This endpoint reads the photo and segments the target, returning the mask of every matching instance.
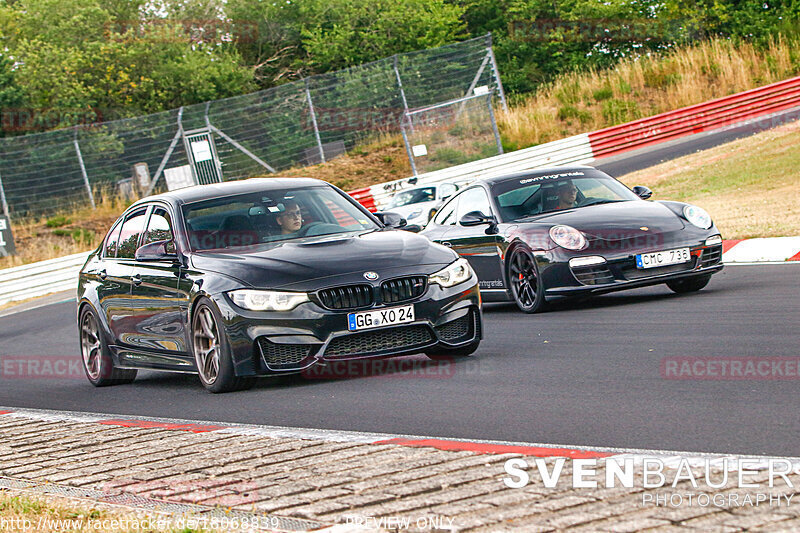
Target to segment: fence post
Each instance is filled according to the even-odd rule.
[[[9,208],[5,194],[2,181],[2,177],[0,175],[0,201],[2,204],[3,214],[8,218],[10,218]]]
[[[508,111],[508,108],[502,83],[500,78],[499,71],[496,60],[493,50],[492,43],[492,38],[491,33],[487,33],[488,48],[488,52],[490,56],[492,67],[493,74],[496,82],[499,94],[504,111]]]
[[[220,181],[224,183],[224,178],[222,168],[222,164],[217,153],[216,147],[213,141],[213,132],[209,118],[210,101],[207,101],[204,112],[204,116],[205,122],[209,132],[209,134],[213,149],[213,160],[219,176]]]
[[[318,145],[321,160],[322,164],[326,162],[324,151],[321,141],[317,122],[316,115],[311,97],[308,80],[308,78],[304,78],[305,91],[309,107],[311,117],[316,140]]]
[[[405,127],[405,120],[408,119],[410,125],[411,124],[411,120],[408,114],[404,114],[404,118],[401,124],[401,129],[402,135],[412,170],[413,175],[416,176],[418,175],[414,157],[412,149],[409,142]]]
[[[398,85],[404,108],[404,118],[407,116],[409,109],[407,100],[398,67],[398,56],[396,53],[393,57],[393,67]],[[409,120],[409,125],[412,133],[414,133],[414,129],[413,124]],[[412,167],[413,165],[413,159],[412,161]]]
[[[149,196],[155,188],[158,181],[176,146],[178,141],[183,136],[182,117],[184,107],[182,106],[178,109],[177,124],[178,128],[164,157],[163,157],[147,191],[146,191],[145,196]]]
[[[496,121],[495,115],[493,109],[491,93],[486,97],[487,104],[491,119],[492,127],[495,139],[499,154],[503,154],[504,152]]]
[[[94,197],[91,188],[79,145],[77,137],[77,132],[78,130],[76,126],[74,129],[74,145],[81,170],[84,182],[89,198],[92,208],[96,209]]]

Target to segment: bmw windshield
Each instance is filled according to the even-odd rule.
[[[185,223],[192,251],[231,249],[316,236],[376,230],[380,227],[361,210],[334,188],[323,186],[314,186],[230,196],[188,204],[183,207]]]
[[[601,172],[588,170],[586,171],[574,171],[545,175],[516,178],[496,183],[492,189],[503,221],[515,221],[541,214],[602,204],[640,199],[620,182]]]

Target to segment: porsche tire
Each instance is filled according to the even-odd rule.
[[[507,263],[507,274],[513,299],[519,309],[525,313],[531,314],[543,310],[545,302],[544,289],[535,259],[529,249],[523,246],[517,246],[509,255]]]
[[[673,291],[680,294],[699,291],[707,285],[711,279],[711,275],[702,275],[685,279],[669,281],[665,284]]]

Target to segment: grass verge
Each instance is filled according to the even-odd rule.
[[[173,533],[189,533],[195,531],[208,531],[203,529],[160,527],[159,520],[166,524],[165,518],[152,515],[147,515],[105,505],[94,505],[89,502],[78,501],[60,497],[32,495],[10,491],[0,490],[0,531],[20,532],[52,533],[65,531],[78,532],[88,532],[107,531],[131,533],[163,531]]]
[[[797,170],[800,166],[800,123],[794,122],[768,131],[619,177],[627,186],[644,185],[654,190],[654,199],[666,199],[693,203],[708,210],[725,239],[737,238],[741,239],[759,237],[800,236],[800,184],[797,177]]]

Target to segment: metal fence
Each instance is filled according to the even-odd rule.
[[[76,205],[94,205],[94,194],[124,185],[133,187],[140,194],[191,184],[239,179],[327,161],[377,132],[420,134],[432,109],[448,108],[447,114],[437,111],[440,117],[471,121],[466,127],[492,128],[493,122],[475,126],[474,120],[485,121],[495,96],[506,106],[491,45],[491,35],[475,39],[428,50],[407,53],[332,73],[315,76],[251,94],[203,103],[145,116],[37,134],[0,139],[0,197],[4,213],[12,217],[47,214]],[[462,157],[476,159],[492,154],[472,146]],[[429,138],[414,143],[436,143]],[[413,162],[411,142],[406,143]],[[448,127],[458,128],[457,120]]]

